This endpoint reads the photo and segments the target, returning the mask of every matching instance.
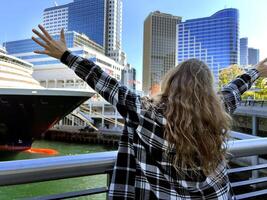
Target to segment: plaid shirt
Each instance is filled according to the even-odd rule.
[[[109,199],[136,199],[140,200],[145,199],[175,200],[186,199],[193,199],[198,200],[202,199],[211,200],[221,200],[234,199],[230,193],[230,184],[227,174],[226,163],[222,162],[213,173],[208,176],[196,177],[188,172],[189,175],[182,178],[181,179],[172,165],[171,155],[175,155],[175,149],[168,157],[164,153],[168,147],[168,143],[163,136],[163,131],[166,120],[161,113],[160,108],[153,107],[144,109],[141,97],[120,84],[117,80],[104,72],[99,66],[88,60],[74,55],[67,51],[62,56],[61,61],[75,71],[76,74],[85,81],[98,93],[115,107],[125,120],[125,124],[119,145],[117,160],[114,169],[112,179],[109,190]],[[251,87],[252,83],[258,78],[259,74],[257,70],[253,69],[239,77],[223,88],[221,92],[227,109],[232,114],[241,98],[241,94]]]

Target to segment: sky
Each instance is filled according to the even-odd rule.
[[[137,78],[140,82],[142,79],[143,40],[143,24],[145,19],[149,14],[149,13],[157,10],[174,15],[182,17],[182,21],[189,19],[191,19],[210,16],[219,10],[226,8],[236,8],[239,10],[240,18],[240,37],[248,37],[248,43],[249,47],[260,48],[260,59],[267,57],[267,14],[266,10],[267,6],[267,0],[123,0],[123,22],[122,43],[123,49],[127,56],[128,62],[137,69]],[[42,23],[42,13],[45,8],[54,6],[54,0],[0,0],[0,45],[5,41],[12,41],[22,39],[30,38],[32,35],[31,29]],[[71,2],[73,0],[56,0],[57,4],[62,5]]]

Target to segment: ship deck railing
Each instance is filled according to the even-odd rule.
[[[107,193],[113,168],[117,155],[117,151],[108,151],[110,152],[105,152],[85,154],[70,156],[63,156],[43,158],[24,160],[8,161],[0,162],[0,186],[8,186],[46,181],[70,178],[79,177],[102,174],[107,174],[107,184],[101,187],[57,194],[34,197],[29,197],[26,199],[37,200],[47,200],[64,199],[78,197],[103,193]],[[267,151],[267,138],[261,138],[256,136],[246,137],[240,133],[234,132],[233,136],[240,139],[234,140],[229,140],[228,147],[230,153],[229,158],[231,160],[252,156],[252,165],[228,169],[229,176],[240,173],[251,173],[251,177],[246,180],[239,180],[235,182],[231,182],[234,191],[243,191],[236,194],[236,199],[257,199],[262,196],[267,194],[267,163],[253,162],[258,160],[259,155],[264,155]],[[250,191],[241,188],[247,188],[249,187],[258,189]],[[262,187],[257,188],[258,184]]]

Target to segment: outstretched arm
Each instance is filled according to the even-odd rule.
[[[61,35],[60,40],[57,41],[53,39],[45,29],[39,24],[39,28],[41,29],[42,33],[34,29],[32,31],[44,41],[40,41],[34,37],[31,38],[38,44],[44,48],[44,50],[37,50],[33,52],[40,54],[45,54],[60,60],[69,67],[74,70],[75,73],[97,92],[106,100],[116,107],[118,111],[125,119],[135,123],[139,122],[139,116],[141,104],[140,96],[130,91],[127,87],[123,86],[114,78],[105,73],[101,68],[91,61],[87,59],[74,55],[67,49],[65,39],[63,28],[61,31]]]
[[[241,100],[241,95],[251,87],[252,85],[260,76],[267,77],[267,59],[264,59],[264,60],[257,64],[254,69],[252,69],[245,73],[239,76],[228,84],[222,88],[221,93],[222,94],[224,103],[227,111],[231,114],[234,112],[238,104]]]

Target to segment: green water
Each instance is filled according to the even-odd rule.
[[[39,196],[46,195],[55,194],[65,192],[77,191],[97,187],[101,187],[106,186],[107,178],[106,180],[106,175],[95,175],[97,176],[92,176],[75,178],[37,183],[28,184],[12,186],[8,186],[0,187],[0,200],[11,200],[22,199]],[[88,153],[99,152],[106,151],[115,150],[115,148],[102,145],[82,144],[76,144],[60,142],[48,141],[35,141],[32,146],[36,148],[50,148],[58,151],[60,153],[54,156],[72,155]],[[48,157],[47,155],[39,154],[35,154],[24,152],[22,152],[15,155],[0,155],[0,161],[14,160],[27,159],[39,158],[44,157]],[[85,197],[73,198],[71,199],[84,200],[101,200],[106,198],[106,194],[99,194],[97,195],[89,196]]]

